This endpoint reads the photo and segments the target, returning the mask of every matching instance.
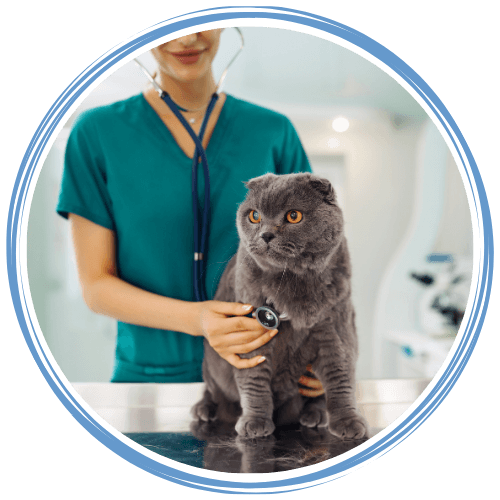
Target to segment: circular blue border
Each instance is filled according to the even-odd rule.
[[[188,19],[175,18],[159,24],[132,40],[107,53],[83,71],[65,90],[48,111],[36,131],[24,155],[14,186],[8,215],[7,234],[7,268],[12,299],[21,329],[31,353],[43,375],[56,395],[72,415],[96,438],[120,456],[144,470],[173,482],[201,490],[224,493],[276,493],[307,488],[313,480],[325,482],[338,478],[369,459],[380,456],[408,437],[432,414],[447,395],[461,374],[474,349],[484,320],[491,290],[493,271],[493,235],[491,217],[485,190],[479,171],[466,142],[456,124],[444,105],[424,81],[406,64],[394,54],[370,38],[353,29],[329,19],[305,12],[281,7],[245,7],[237,6],[208,9],[188,14],[194,16]],[[390,432],[359,453],[341,462],[322,470],[286,479],[261,482],[244,482],[213,479],[177,470],[143,455],[123,442],[100,425],[74,398],[70,390],[65,387],[44,353],[27,307],[23,281],[18,279],[19,257],[19,235],[26,198],[32,178],[41,156],[55,129],[73,104],[97,78],[122,59],[147,44],[179,30],[217,21],[245,19],[262,18],[286,21],[315,28],[339,37],[363,49],[392,69],[413,88],[434,112],[452,143],[466,172],[473,199],[476,216],[480,227],[482,218],[482,233],[480,237],[480,269],[473,300],[473,307],[459,344],[446,369],[429,393],[405,420]],[[289,487],[285,490],[258,491],[284,487]],[[220,12],[220,10],[239,9],[232,12]]]

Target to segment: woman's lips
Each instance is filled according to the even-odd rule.
[[[187,64],[187,65],[196,63],[199,59],[201,55],[204,51],[202,50],[200,51],[188,51],[175,53],[171,53],[175,58],[183,64]]]

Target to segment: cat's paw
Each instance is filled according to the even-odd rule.
[[[299,423],[303,426],[311,428],[320,427],[325,427],[328,423],[327,415],[325,410],[317,408],[313,408],[307,409],[300,415]]]
[[[344,411],[340,411],[329,416],[328,428],[331,434],[341,439],[360,439],[368,437],[369,428],[367,423],[363,417],[355,410]]]
[[[216,416],[216,411],[217,407],[214,403],[208,402],[204,399],[195,404],[191,410],[191,413],[194,418],[200,421],[207,422],[215,420]]]
[[[262,437],[267,436],[273,433],[275,426],[271,418],[251,417],[241,416],[238,420],[236,424],[236,431],[239,436],[251,438]]]

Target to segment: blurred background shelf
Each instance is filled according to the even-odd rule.
[[[412,331],[388,331],[385,339],[397,348],[396,361],[396,373],[398,378],[408,378],[423,377],[432,378],[437,372],[443,364],[455,340],[453,337],[447,337],[439,338],[433,337],[428,334],[416,330]]]

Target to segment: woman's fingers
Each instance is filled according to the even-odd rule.
[[[304,396],[311,397],[316,397],[321,396],[324,392],[323,386],[319,380],[315,378],[308,377],[303,375],[299,379],[299,384],[306,387],[299,387],[299,393]],[[312,371],[309,364],[307,368],[312,374]]]
[[[208,301],[205,311],[202,315],[202,330],[211,347],[222,357],[235,367],[240,369],[253,367],[265,360],[262,356],[255,356],[250,359],[242,359],[237,355],[251,352],[269,342],[278,332],[277,330],[268,330],[261,326],[257,320],[246,316],[253,309],[252,305],[217,301]]]
[[[215,301],[211,301],[211,309],[215,312],[226,315],[231,316],[244,316],[248,314],[253,310],[253,306],[249,304],[244,304],[232,302]]]
[[[262,337],[268,337],[270,332],[272,332],[275,330],[269,330],[261,328],[257,330],[251,330],[239,332],[234,332],[220,335],[221,340],[223,340],[225,345],[233,347],[238,347],[244,345],[249,344],[257,340]],[[233,350],[236,353],[244,351]],[[270,340],[271,337],[266,340]]]
[[[322,389],[322,385],[320,381],[318,379],[309,377],[302,375],[299,379],[299,383],[311,389]]]
[[[262,327],[256,319],[250,318],[243,316],[237,317],[231,317],[224,319],[223,327],[226,332],[241,332],[254,330],[262,333],[266,328]]]
[[[304,396],[313,398],[316,397],[320,396],[325,393],[324,392],[323,389],[319,390],[307,389],[300,387],[299,388],[299,393]]]
[[[251,368],[267,360],[264,356],[256,356],[249,359],[245,359],[241,358],[236,354],[231,354],[225,358],[229,363],[239,369]]]

